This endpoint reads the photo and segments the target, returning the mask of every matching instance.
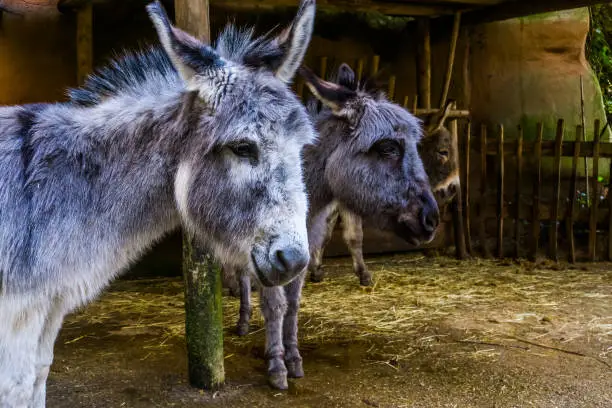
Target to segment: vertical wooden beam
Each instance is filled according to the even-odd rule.
[[[360,82],[363,78],[363,75],[365,62],[363,58],[359,58],[357,62],[356,73],[357,80]]]
[[[597,218],[599,199],[598,185],[599,171],[600,136],[600,121],[596,119],[594,126],[593,151],[593,166],[591,183],[592,187],[592,196],[590,210],[589,235],[589,259],[594,262],[596,258],[597,236]]]
[[[541,183],[542,144],[543,134],[543,124],[538,122],[536,132],[536,141],[534,149],[534,154],[536,162],[535,165],[535,169],[536,173],[534,178],[533,191],[532,216],[532,221],[531,225],[532,229],[531,244],[531,250],[530,259],[534,262],[537,258],[537,254],[539,245],[540,231],[540,205]]]
[[[550,232],[550,243],[549,250],[551,259],[557,262],[558,260],[558,222],[559,218],[561,173],[561,158],[564,129],[564,119],[559,119],[557,123],[556,138],[554,148],[554,156],[553,173],[554,177],[553,184],[553,189],[552,206],[550,224],[551,228]]]
[[[467,26],[463,31],[464,42],[465,42],[463,51],[464,57],[463,65],[462,69],[462,73],[464,106],[469,110],[471,105],[471,87],[470,66],[470,62],[471,52],[470,48],[471,34],[471,29]]]
[[[461,12],[456,12],[455,14],[453,28],[450,45],[448,58],[447,63],[447,69],[442,94],[439,103],[441,110],[445,106],[449,91],[452,78],[453,68],[455,59],[456,47],[459,35],[460,22],[461,18]]]
[[[389,77],[388,90],[388,95],[387,95],[389,100],[393,101],[395,96],[396,81],[396,77],[395,76],[391,76]]]
[[[328,61],[328,57],[324,56],[320,58],[320,63],[319,74],[320,78],[326,80]]]
[[[457,189],[455,197],[452,202],[452,214],[456,257],[461,260],[466,259],[466,251],[465,234],[463,220],[463,204],[461,186],[460,184]],[[458,147],[458,128],[457,119],[453,119],[449,123],[452,138]],[[458,157],[457,159],[458,163],[459,171],[460,167],[460,162]],[[457,109],[454,105],[451,109]]]
[[[373,55],[371,62],[371,66],[370,69],[371,73],[370,73],[372,77],[376,76],[379,70],[380,60],[380,56],[378,55]]]
[[[580,153],[580,149],[582,138],[582,126],[577,125],[576,136],[574,144],[574,148],[572,166],[572,174],[571,178],[568,198],[569,200],[569,206],[567,216],[567,227],[569,242],[569,260],[572,264],[576,262],[574,227],[573,225],[577,198],[576,194],[578,175],[578,169]]]
[[[498,125],[498,147],[497,151],[498,157],[498,177],[497,200],[497,258],[503,258],[503,239],[504,217],[504,169],[504,130],[503,125]]]
[[[516,152],[516,170],[515,211],[515,245],[514,256],[517,260],[520,256],[520,248],[521,226],[521,204],[522,171],[523,161],[522,157],[523,149],[523,129],[519,125],[518,130]]]
[[[487,188],[487,167],[486,163],[487,159],[487,127],[483,124],[481,127],[480,143],[481,157],[481,175],[479,211],[479,238],[482,251],[484,257],[489,258],[491,255],[487,243],[486,228],[487,206],[486,202]]]
[[[178,27],[187,31],[192,35],[206,43],[210,43],[211,41],[209,9],[209,0],[174,0],[176,23]]]
[[[296,92],[297,94],[304,103],[304,95],[305,81],[301,78],[297,78],[296,83]]]
[[[462,184],[464,191],[463,195],[464,211],[464,229],[467,253],[471,255],[473,254],[471,239],[470,212],[470,161],[471,139],[471,121],[468,121],[466,125],[466,133],[464,159],[464,179]]]
[[[417,49],[418,69],[418,91],[420,106],[427,109],[431,108],[431,48],[430,25],[430,21],[429,17],[418,17],[417,22],[418,50]]]
[[[406,110],[407,109],[408,109],[409,102],[409,98],[407,95],[405,97],[404,95],[403,106]]]
[[[77,60],[77,84],[82,86],[88,75],[93,71],[93,7],[91,2],[87,2],[77,10],[76,40]]]
[[[202,243],[184,232],[183,243],[183,270],[185,285],[186,338],[188,357],[189,380],[192,386],[212,390],[221,387],[225,380],[223,342],[223,326],[221,268],[211,256]],[[177,26],[204,41],[210,43],[210,37],[209,0],[174,0]]]

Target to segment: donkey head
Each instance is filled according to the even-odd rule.
[[[322,149],[327,149],[324,176],[324,180],[334,198],[351,211],[370,221],[374,221],[378,228],[392,231],[415,245],[432,240],[439,222],[439,211],[416,147],[421,139],[420,121],[398,105],[391,102],[382,94],[371,94],[358,86],[353,71],[344,63],[339,70],[338,83],[328,82],[316,77],[308,68],[302,68],[302,73],[311,92],[328,108],[318,122]]]
[[[459,174],[458,151],[457,139],[451,133],[444,125],[454,101],[448,101],[445,107],[438,112],[428,115],[424,119],[424,135],[419,146],[419,152],[430,181],[435,196],[438,202],[438,206],[441,208],[450,200],[454,197],[459,186]]]
[[[313,141],[316,135],[305,109],[288,86],[300,65],[311,38],[315,12],[315,0],[303,0],[292,24],[275,38],[267,37],[253,38],[253,30],[240,30],[230,25],[220,36],[214,49],[172,25],[159,1],[148,5],[147,9],[157,31],[161,43],[184,85],[181,127],[194,136],[188,138],[177,166],[174,187],[175,200],[184,225],[202,238],[219,259],[226,264],[253,270],[263,285],[270,286],[288,283],[309,263],[306,224],[307,203],[302,175],[301,152],[304,145]]]

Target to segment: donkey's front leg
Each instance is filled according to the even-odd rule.
[[[31,408],[45,408],[46,384],[47,379],[53,359],[53,354],[54,344],[62,324],[65,315],[68,311],[62,298],[58,297],[52,304],[44,325],[42,333],[38,342],[38,349],[36,359],[36,378],[34,386]]]
[[[316,243],[312,242],[313,249],[311,251],[311,260],[308,267],[311,282],[321,282],[325,276],[325,272],[322,265],[324,252],[325,248],[331,239],[338,219],[339,214],[338,211],[333,204],[327,210],[329,213],[326,218],[325,223],[319,224],[323,230],[317,232],[322,236],[316,241],[320,241],[320,245],[317,247]]]
[[[341,209],[340,215],[343,225],[343,238],[350,252],[352,259],[354,273],[359,277],[361,286],[372,286],[372,277],[364,261],[363,254],[363,230],[361,217],[345,209]]]
[[[287,309],[287,305],[283,288],[278,286],[274,287],[262,287],[260,292],[261,304],[261,309],[265,320],[266,336],[266,357],[268,361],[268,381],[272,387],[283,390],[288,388],[287,375],[287,370],[284,360],[284,351],[282,338],[283,322],[283,318]]]
[[[252,315],[251,296],[251,279],[249,273],[242,270],[239,276],[240,296],[240,300],[239,319],[237,325],[237,334],[241,337],[249,333],[249,323]]]
[[[49,308],[48,301],[30,301],[34,299],[18,298],[11,298],[0,296],[0,317],[3,327],[0,331],[0,408],[31,408],[36,372],[36,360],[38,343]]]
[[[304,376],[302,358],[298,349],[298,315],[303,284],[305,277],[305,271],[294,280],[284,287],[287,304],[287,311],[284,318],[283,325],[283,342],[285,349],[285,362],[288,372],[289,377],[294,378],[300,378]]]

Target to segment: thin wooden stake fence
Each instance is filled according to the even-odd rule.
[[[472,226],[476,226],[482,256],[490,258],[492,243],[495,247],[495,256],[501,258],[511,253],[514,258],[527,257],[535,261],[540,254],[540,244],[547,234],[546,256],[557,262],[563,252],[571,263],[580,259],[592,261],[612,258],[612,197],[602,187],[610,185],[611,163],[609,174],[600,174],[601,159],[612,160],[612,141],[602,141],[601,121],[595,120],[592,129],[592,141],[583,140],[584,131],[581,126],[570,132],[566,132],[564,119],[558,119],[553,140],[542,140],[546,130],[540,122],[530,130],[519,126],[510,139],[503,126],[498,125],[495,132],[488,133],[488,126],[471,127],[467,129],[479,129],[478,134],[470,134],[466,136],[465,152],[476,151],[480,158],[479,175],[470,174],[469,165],[470,155],[466,155],[463,196],[467,199],[465,205],[465,240],[470,249]],[[470,201],[474,195],[471,188],[477,189],[477,217],[474,221],[470,219]],[[593,163],[585,180],[580,177],[578,170],[583,168],[582,159],[592,159]],[[607,228],[605,236],[608,240],[602,255],[598,241],[602,228]],[[523,213],[524,202],[531,202],[531,216]],[[488,206],[488,199],[494,191],[496,196],[496,206]],[[528,235],[530,243],[525,250],[521,244],[524,240],[524,235]],[[511,220],[514,228],[504,228],[504,223]],[[531,193],[526,193],[526,183],[532,183]],[[577,193],[588,188],[590,193],[586,195]],[[481,181],[476,186],[472,187],[475,177]],[[569,161],[563,161],[564,157],[572,158],[570,168]],[[495,166],[491,166],[489,160],[495,158]],[[530,224],[528,231],[521,226]],[[493,218],[497,222],[493,231]],[[542,229],[541,225],[548,225],[548,229]],[[607,200],[604,206],[601,200]]]

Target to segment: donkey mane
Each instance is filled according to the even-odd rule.
[[[138,95],[152,91],[159,93],[162,89],[179,82],[179,76],[166,52],[159,45],[142,47],[138,50],[120,54],[114,58],[106,65],[88,77],[82,87],[69,89],[67,95],[72,103],[83,106],[92,106],[100,103],[103,99],[123,93]],[[240,28],[232,24],[228,24],[217,39],[216,50],[219,55],[226,60],[252,68],[257,68],[266,65],[272,69],[277,68],[272,64],[282,52],[275,39],[268,34],[258,37],[254,37],[255,31],[253,27]]]

